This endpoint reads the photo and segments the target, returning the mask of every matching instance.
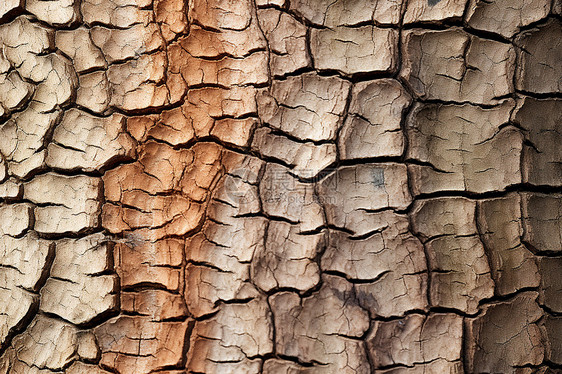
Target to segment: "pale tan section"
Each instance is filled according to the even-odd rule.
[[[453,19],[457,19],[462,18],[466,6],[467,0],[443,0],[439,1],[415,0],[407,0],[407,5],[404,17],[404,23],[425,22],[435,22]]]
[[[397,81],[390,79],[380,79],[372,81],[359,83],[354,86],[349,111],[351,115],[347,117],[339,134],[339,150],[341,159],[354,159],[385,156],[400,156],[404,150],[404,135],[401,130],[401,122],[404,114],[411,101],[411,97]]]
[[[426,249],[431,280],[431,285],[429,295],[431,305],[456,309],[473,315],[478,312],[480,301],[493,296],[494,292],[494,283],[490,274],[490,269],[484,247],[478,235],[475,217],[475,202],[464,198],[438,198],[426,200],[415,201],[412,216],[413,231],[428,241],[424,244]]]
[[[311,51],[314,61],[315,68],[322,70],[336,70],[344,74],[349,75],[360,73],[385,72],[393,72],[397,63],[397,40],[398,34],[395,30],[387,28],[379,28],[371,26],[364,26],[357,28],[338,27],[334,29],[312,29],[311,34]]]
[[[525,0],[514,3],[508,0],[497,0],[489,3],[477,0],[470,0],[466,17],[468,25],[476,29],[497,33],[507,38],[510,38],[519,31],[520,28],[538,21],[546,17],[550,11],[551,1],[547,0]],[[500,13],[503,17],[497,17]]]
[[[447,30],[439,31],[416,29],[408,30],[403,32],[402,54],[404,59],[400,74],[409,84],[415,93],[422,99],[436,99],[444,101],[469,102],[480,104],[493,104],[497,102],[497,98],[510,94],[513,90],[513,76],[515,53],[513,46],[488,39],[472,36],[460,29],[452,28]]]
[[[0,6],[0,374],[93,373],[145,374],[253,373],[284,374],[385,373],[550,373],[562,365],[560,251],[562,247],[559,134],[560,1],[452,0],[51,0],[5,0]]]

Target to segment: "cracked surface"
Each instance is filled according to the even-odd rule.
[[[555,373],[562,371],[562,203],[561,102],[562,5],[556,0],[42,0],[3,0],[0,4],[0,374],[141,374],[145,373],[194,374]]]

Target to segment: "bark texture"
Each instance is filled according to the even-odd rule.
[[[561,373],[562,364],[562,2],[554,0],[0,0],[0,374],[206,373],[213,374],[322,374]]]

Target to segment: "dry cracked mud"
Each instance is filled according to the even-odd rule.
[[[0,0],[0,374],[147,374],[359,374],[562,373],[562,2],[558,0]]]

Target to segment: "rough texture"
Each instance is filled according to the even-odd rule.
[[[553,0],[0,0],[0,374],[328,374],[559,373],[562,367],[562,138],[561,119],[562,2]]]
[[[471,102],[477,104],[492,104],[496,102],[496,98],[508,95],[513,90],[512,83],[513,66],[515,58],[514,46],[473,36],[460,29],[453,28],[448,30],[439,31],[416,29],[406,31],[403,36],[402,53],[404,60],[400,74],[408,83],[414,92],[422,99],[435,99],[444,101]]]

